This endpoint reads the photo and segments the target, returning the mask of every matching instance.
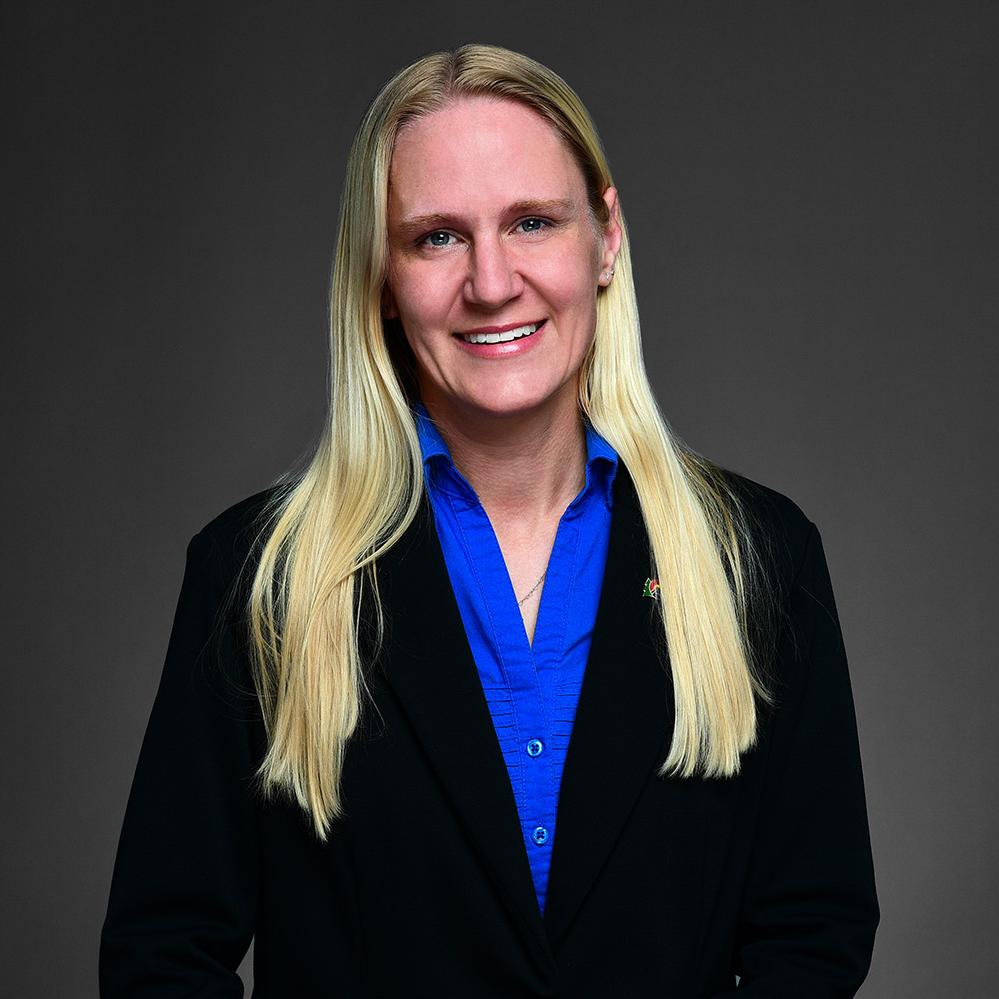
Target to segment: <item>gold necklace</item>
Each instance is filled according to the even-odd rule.
[[[527,594],[518,600],[518,606],[522,606],[525,601],[536,591],[543,581],[547,573],[547,567],[538,580]]]

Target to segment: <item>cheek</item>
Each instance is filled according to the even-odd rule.
[[[435,281],[433,275],[417,275],[411,272],[396,272],[393,284],[393,292],[398,310],[405,324],[419,326],[436,324],[446,307],[444,291],[439,280]]]
[[[422,366],[431,365],[442,344],[440,332],[447,324],[449,310],[447,297],[435,283],[424,275],[408,275],[396,273],[393,285],[393,293],[403,333],[410,348]]]
[[[539,268],[536,272],[547,288],[553,303],[565,308],[579,307],[585,309],[595,300],[599,262],[599,249],[590,238],[581,237],[569,247],[538,262]]]
[[[554,262],[545,275],[545,285],[548,291],[548,297],[553,307],[566,311],[580,311],[587,312],[595,306],[596,284],[589,259],[576,257]]]

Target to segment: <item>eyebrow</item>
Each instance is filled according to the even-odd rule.
[[[571,212],[576,203],[570,199],[531,199],[514,202],[506,208],[504,215],[556,215]],[[404,237],[415,236],[436,228],[446,228],[460,220],[462,216],[438,213],[409,217],[401,221],[394,227],[395,232]]]

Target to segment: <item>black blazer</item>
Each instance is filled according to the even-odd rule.
[[[375,705],[347,749],[343,783],[346,815],[323,846],[300,808],[282,800],[258,801],[250,782],[266,746],[234,605],[224,599],[251,544],[251,524],[266,493],[247,498],[218,516],[192,539],[167,656],[127,805],[100,944],[100,984],[104,997],[238,997],[244,992],[235,971],[253,938],[256,999],[323,997],[676,997],[716,997],[737,995],[815,999],[853,996],[867,973],[879,919],[854,710],[843,644],[819,532],[791,499],[733,474],[754,515],[781,613],[753,621],[778,697],[736,779],[660,779],[654,772],[667,752],[672,726],[672,686],[655,650],[654,602],[642,594],[651,559],[632,481],[622,463],[616,479],[610,545],[599,610],[560,793],[546,910],[539,913],[513,795],[426,503],[406,537],[380,562],[379,577],[388,617],[387,639],[370,679]]]

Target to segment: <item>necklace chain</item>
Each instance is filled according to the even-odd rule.
[[[538,580],[530,590],[523,597],[518,600],[518,606],[522,606],[525,601],[538,589],[547,574],[547,567]]]

